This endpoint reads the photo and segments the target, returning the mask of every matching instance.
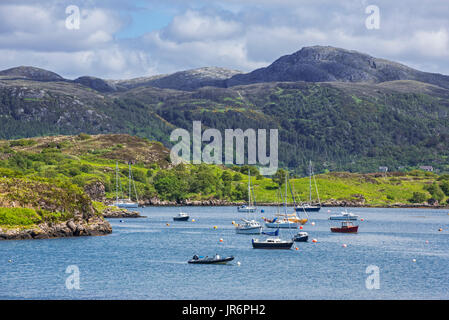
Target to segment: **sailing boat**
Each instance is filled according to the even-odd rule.
[[[118,192],[120,180],[119,179],[119,175],[118,162],[116,162],[116,200],[114,204],[112,205],[121,208],[138,208],[138,200],[137,193],[132,176],[131,164],[129,162],[129,174],[128,178],[129,186],[128,199],[122,198],[119,199],[119,190]],[[136,202],[131,201],[131,184],[133,184],[136,197]]]
[[[237,210],[240,212],[255,212],[257,209],[257,207],[251,203],[251,195],[252,191],[251,184],[250,170],[248,170],[248,205],[244,205],[237,207]],[[254,199],[254,196],[253,197]]]
[[[282,215],[279,211],[279,206],[278,211],[274,219],[264,219],[266,227],[271,228],[290,228],[294,229],[299,227],[300,223],[302,225],[306,223],[309,219],[300,219],[297,215],[295,211],[292,213],[287,213],[287,189],[289,184],[291,190],[291,186],[288,181],[288,177],[286,174],[285,179],[285,193],[283,198],[284,200],[284,212]],[[282,198],[282,193],[279,188],[279,193]],[[293,197],[293,192],[292,195]]]
[[[316,212],[320,211],[321,207],[321,203],[320,200],[317,186],[315,178],[313,171],[312,163],[313,162],[309,161],[309,202],[305,202],[294,207],[296,211]],[[317,195],[318,204],[313,204],[312,201],[312,176],[313,178]]]
[[[296,221],[297,215],[296,217],[296,213],[292,214],[287,214],[287,174],[285,182],[286,186],[284,201],[284,214],[277,214],[276,218],[272,220],[265,219],[265,225],[269,228],[277,228],[276,232],[270,233],[265,232],[262,234],[270,235],[274,235],[263,240],[255,238],[252,239],[252,245],[254,249],[290,249],[295,241],[291,240],[283,240],[279,238],[279,228],[298,228],[298,221]],[[290,218],[293,214],[296,218]],[[279,194],[281,194],[280,189],[279,190]]]
[[[260,234],[262,230],[262,225],[254,219],[254,218],[250,220],[242,218],[242,223],[238,224],[234,224],[236,228],[236,233],[239,234]],[[251,206],[251,183],[250,172],[248,169],[248,206],[243,205],[245,206],[238,207],[238,211],[241,212],[247,212],[247,213],[256,211],[256,207],[255,206]]]

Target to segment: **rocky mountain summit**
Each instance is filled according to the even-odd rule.
[[[351,50],[347,50],[328,46],[315,46],[311,47],[305,47],[295,53],[281,57],[267,67],[258,69],[249,73],[236,75],[227,81],[228,86],[240,85],[263,82],[286,81],[329,82],[339,81],[340,82],[362,82],[377,83],[398,80],[415,80],[437,85],[445,88],[449,88],[449,77],[444,75],[428,73],[419,71],[398,63],[383,59],[375,58],[370,55]]]

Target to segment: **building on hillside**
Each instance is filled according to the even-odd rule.
[[[419,169],[422,170],[429,172],[433,172],[434,170],[433,166],[420,166]]]
[[[379,168],[379,172],[383,172],[384,173],[388,172],[388,167],[384,166],[380,166]]]

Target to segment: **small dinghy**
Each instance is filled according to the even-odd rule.
[[[264,240],[256,239],[252,239],[252,245],[254,249],[289,249],[293,246],[293,241],[291,240],[281,240],[280,238],[276,237],[271,237]]]
[[[300,232],[293,237],[293,241],[298,242],[307,242],[308,240],[308,233],[306,232]]]
[[[234,260],[233,256],[226,257],[222,257],[217,254],[213,257],[207,257],[209,256],[204,257],[202,256],[194,255],[192,259],[188,261],[188,263],[195,264],[225,264],[230,261]]]
[[[273,232],[267,231],[262,231],[262,234],[270,236],[278,236],[279,234],[279,229],[277,229],[277,230]]]
[[[189,217],[190,216],[186,213],[180,212],[177,216],[173,217],[173,220],[176,221],[188,221]]]

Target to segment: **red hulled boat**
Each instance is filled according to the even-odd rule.
[[[330,228],[332,232],[343,233],[357,233],[358,231],[358,225],[353,225],[353,223],[349,221],[343,221],[341,227],[332,227]]]

